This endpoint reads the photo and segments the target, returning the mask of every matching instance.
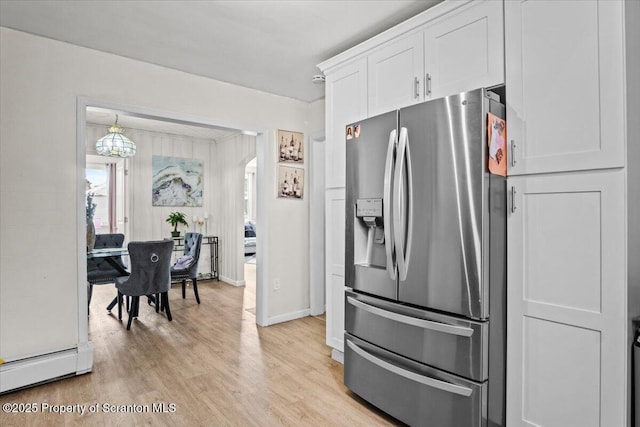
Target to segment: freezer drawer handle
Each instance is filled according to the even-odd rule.
[[[471,395],[473,391],[470,388],[453,384],[445,381],[438,380],[428,377],[403,369],[376,357],[372,355],[350,341],[347,341],[347,344],[356,354],[381,368],[403,377],[412,381],[420,383],[430,387],[439,389],[443,391],[460,395],[467,397]]]
[[[416,318],[388,311],[359,301],[352,297],[348,296],[347,299],[348,303],[363,310],[388,319],[406,324],[449,334],[467,337],[473,336],[474,331],[472,328],[461,326],[451,325],[443,323]]]

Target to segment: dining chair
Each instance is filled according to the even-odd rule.
[[[186,281],[191,280],[193,284],[193,289],[197,303],[200,304],[200,300],[197,287],[198,265],[203,234],[194,232],[186,232],[184,239],[184,247],[183,256],[179,257],[177,261],[171,268],[171,278],[172,282],[182,282],[182,298],[186,298]]]
[[[93,285],[115,283],[115,278],[129,275],[121,256],[115,256],[107,258],[99,258],[87,259],[88,305],[90,304],[92,297]],[[94,249],[111,248],[122,248],[125,238],[124,234],[116,233],[111,234],[97,234]],[[113,265],[115,262],[116,266]]]
[[[131,264],[131,276],[116,278],[116,287],[118,291],[118,318],[122,320],[122,303],[125,296],[132,301],[128,305],[128,317],[127,330],[131,328],[132,319],[139,316],[139,296],[153,296],[158,295],[161,309],[165,312],[168,320],[173,321],[169,305],[168,292],[171,286],[171,278],[170,274],[171,260],[174,242],[168,239],[163,241],[130,242],[128,248]]]

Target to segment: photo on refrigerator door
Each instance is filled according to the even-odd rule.
[[[489,149],[488,169],[491,173],[503,176],[507,176],[507,150],[505,140],[506,142],[506,121],[488,112],[487,117],[488,122],[487,125],[487,138]]]

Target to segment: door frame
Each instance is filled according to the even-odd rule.
[[[93,364],[93,348],[88,339],[86,256],[85,170],[86,166],[86,109],[90,107],[107,109],[119,113],[139,117],[184,124],[218,128],[223,127],[252,133],[256,135],[256,154],[258,165],[257,174],[264,170],[264,165],[268,142],[267,131],[259,129],[249,129],[243,125],[215,122],[202,117],[196,117],[174,112],[162,111],[138,106],[121,104],[100,99],[83,96],[78,96],[76,102],[76,176],[77,270],[78,320],[78,346],[87,349],[82,358],[78,362],[78,371],[90,371]],[[267,275],[265,249],[267,245],[268,233],[264,233],[263,238],[259,240],[260,252],[264,255],[258,259],[263,267],[257,267],[256,282],[256,324],[263,326],[268,324],[268,293],[263,287],[267,283],[266,279]],[[266,211],[266,199],[258,196],[257,203],[257,221],[263,224],[267,222],[263,217]],[[265,187],[264,180],[258,180],[258,194],[265,194]]]

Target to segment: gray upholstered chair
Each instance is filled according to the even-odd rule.
[[[171,286],[171,279],[170,274],[173,240],[163,240],[161,241],[137,242],[129,242],[128,248],[131,264],[131,273],[129,277],[120,277],[116,279],[116,287],[118,291],[118,317],[122,320],[122,307],[123,297],[131,298],[131,302],[128,306],[128,312],[129,316],[127,326],[129,331],[133,317],[138,317],[140,296],[156,296],[156,306],[160,305],[161,309],[166,312],[168,320],[172,320],[169,303],[168,292]]]
[[[121,256],[107,258],[95,258],[87,260],[88,303],[89,305],[92,297],[93,285],[115,283],[115,278],[129,275],[127,269],[123,262]],[[125,238],[124,234],[97,234],[94,249],[111,248],[122,248]],[[114,267],[113,263],[117,264]]]
[[[202,233],[186,232],[184,240],[184,246],[183,257],[192,257],[192,260],[186,263],[178,262],[171,267],[171,278],[172,282],[176,282],[181,281],[182,285],[182,298],[186,298],[186,293],[185,289],[187,280],[192,280],[194,292],[197,303],[200,304],[200,301],[197,288],[198,265],[202,240]]]

